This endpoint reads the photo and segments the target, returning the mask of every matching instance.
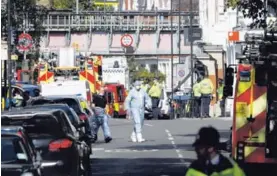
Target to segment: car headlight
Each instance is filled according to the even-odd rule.
[[[29,172],[28,172],[21,174],[21,176],[34,176],[33,173]]]

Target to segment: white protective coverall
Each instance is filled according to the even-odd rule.
[[[134,129],[131,136],[131,140],[134,142],[142,142],[146,140],[142,138],[142,128],[144,120],[145,107],[151,109],[152,105],[151,99],[145,91],[146,90],[141,89],[141,85],[139,81],[138,81],[134,83],[134,87],[129,93],[126,99],[125,100],[125,109],[126,109],[129,116],[133,119],[134,123]]]

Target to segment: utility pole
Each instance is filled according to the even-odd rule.
[[[174,82],[173,78],[174,80],[173,73],[173,53],[174,55],[173,51],[174,53],[173,46],[173,15],[172,17],[173,12],[172,14],[173,8],[173,0],[171,0],[170,16],[171,28],[171,92],[172,90],[171,95],[171,101],[173,102],[174,93],[173,86],[174,88],[173,80]],[[175,118],[175,115],[174,108],[173,108],[172,115],[173,118]],[[173,107],[173,104],[171,102],[171,106]]]
[[[76,0],[76,13],[79,14],[79,0]]]
[[[193,88],[193,82],[194,84],[193,76],[194,76],[193,72],[194,68],[193,70],[194,65],[193,58],[193,22],[192,24],[193,16],[193,11],[192,0],[190,0],[190,35],[189,33],[190,39],[190,53],[191,61],[190,59],[191,63],[190,62],[191,66],[191,91]]]
[[[178,2],[179,6],[179,10],[178,17],[179,20],[178,25],[178,30],[179,30],[178,34],[179,32],[178,37],[178,41],[179,55],[179,63],[181,63],[181,55],[180,57],[181,53],[181,35],[180,34],[181,30],[180,32],[181,18],[181,0],[179,0],[179,4]]]
[[[8,60],[7,64],[8,63],[8,90],[9,106],[9,110],[12,106],[11,105],[12,101],[11,84],[12,74],[12,70],[11,53],[11,0],[8,0],[7,3],[8,26],[8,39],[7,43],[8,47],[7,48]]]

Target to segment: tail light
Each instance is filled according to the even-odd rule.
[[[79,118],[82,120],[86,120],[87,118],[88,117],[84,114],[80,114],[82,115],[79,115]]]
[[[68,139],[58,139],[60,140],[56,140],[50,143],[49,146],[49,150],[52,151],[60,151],[58,150],[63,149],[70,148],[72,145],[72,141]]]

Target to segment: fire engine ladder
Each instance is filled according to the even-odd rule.
[[[62,80],[71,80],[75,77],[79,77],[79,73],[80,69],[79,67],[55,67],[54,69],[55,75],[55,79]]]
[[[109,12],[91,11],[89,12],[85,12],[81,14],[76,14],[69,12],[51,12],[44,17],[43,24],[43,28],[47,34],[46,40],[49,44],[49,36],[50,32],[58,32],[56,31],[66,32],[67,44],[70,44],[70,35],[71,31],[86,32],[88,41],[87,46],[89,48],[91,44],[92,32],[96,31],[100,31],[108,33],[109,39],[108,44],[109,42],[109,52],[113,39],[113,33],[135,33],[134,43],[138,45],[140,37],[138,36],[142,33],[156,33],[156,44],[159,45],[160,37],[160,33],[171,33],[172,30],[176,35],[184,33],[189,27],[190,23],[190,12],[183,12],[173,11],[172,13],[169,11],[147,11],[139,12],[135,11]],[[194,27],[199,27],[199,17],[198,12],[192,12],[193,16],[192,23]],[[29,24],[29,30],[33,30],[32,24]],[[171,28],[171,18],[173,20],[173,24]],[[179,16],[180,18],[180,26],[179,23]]]

